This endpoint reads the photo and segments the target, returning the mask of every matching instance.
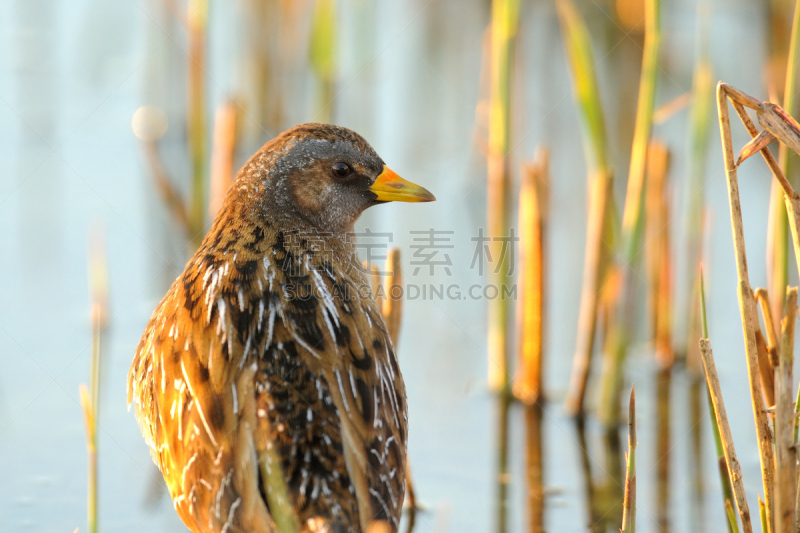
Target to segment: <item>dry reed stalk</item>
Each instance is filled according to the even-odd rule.
[[[728,529],[730,533],[738,533],[738,527],[735,514],[732,507],[732,503],[734,499],[733,489],[731,483],[731,478],[726,460],[725,451],[720,430],[720,426],[717,424],[716,411],[711,395],[711,391],[707,388],[708,411],[711,417],[711,425],[714,438],[717,461],[722,489],[724,506],[727,512],[728,520]],[[705,301],[704,278],[702,265],[700,265],[699,272],[699,295],[702,339],[709,339]],[[701,368],[703,368],[702,355],[700,359]],[[698,351],[701,345],[698,342]],[[703,373],[705,377],[705,371]]]
[[[792,368],[793,364],[794,334],[798,296],[796,287],[789,287],[786,292],[786,307],[781,326],[781,334],[779,363],[775,368],[776,401],[775,428],[775,452],[776,458],[775,481],[775,533],[795,532],[795,512],[797,488],[797,453],[794,437],[794,413]]]
[[[517,327],[519,334],[519,350],[518,369],[513,387],[514,396],[529,404],[537,402],[543,397],[543,347],[545,300],[545,254],[550,182],[549,171],[549,158],[547,150],[540,149],[531,165],[524,166],[521,173],[522,179],[519,203],[520,261],[519,279],[521,296],[517,308]]]
[[[531,533],[544,533],[544,516],[545,512],[542,443],[543,445],[542,430],[543,407],[540,402],[526,407],[525,413],[526,425],[526,463],[527,497],[528,507],[527,511],[528,525],[526,532]]]
[[[210,187],[208,209],[209,220],[213,220],[221,206],[234,175],[234,158],[236,146],[237,112],[236,103],[232,100],[227,100],[218,107],[215,115],[210,176]]]
[[[493,238],[508,236],[511,225],[511,215],[512,181],[510,167],[510,108],[513,40],[517,30],[520,0],[492,0],[490,70],[489,131],[487,151],[488,188],[487,195],[487,224],[488,234],[493,240],[489,244],[491,256],[498,258],[498,265],[490,270],[490,283],[501,289],[510,282],[508,259],[502,252],[502,242]],[[503,296],[489,302],[488,317],[488,384],[491,391],[507,393],[509,389],[509,352],[508,331],[511,312],[509,299]]]
[[[163,110],[157,106],[145,105],[135,111],[132,118],[132,129],[135,135],[142,143],[145,158],[157,191],[172,217],[185,233],[189,233],[189,213],[185,202],[181,195],[175,188],[166,170],[159,152],[157,142],[166,132],[168,128],[168,119]]]
[[[648,186],[645,195],[646,213],[644,217],[645,231],[645,261],[647,268],[647,279],[652,335],[656,359],[661,368],[670,368],[674,361],[674,353],[672,345],[672,262],[669,233],[670,208],[668,200],[667,181],[669,162],[669,150],[662,142],[650,141],[647,168]]]
[[[756,332],[756,341],[757,345],[760,377],[765,404],[770,407],[775,405],[774,374],[773,368],[778,362],[778,340],[776,334],[777,330],[773,318],[771,300],[766,289],[758,288],[754,291],[754,297],[759,305],[767,334],[765,339],[759,328]]]
[[[205,199],[207,152],[207,141],[206,82],[205,78],[208,11],[208,0],[189,0],[187,8],[186,26],[188,35],[188,54],[187,107],[187,124],[188,140],[192,172],[190,203],[188,211],[189,238],[194,247],[198,247],[204,235],[204,224],[207,205]]]
[[[572,373],[566,402],[567,410],[574,415],[580,414],[583,410],[596,334],[599,302],[607,253],[604,237],[608,225],[612,198],[613,176],[609,168],[605,124],[595,73],[595,65],[588,31],[580,13],[569,0],[560,0],[556,3],[573,81],[574,90],[581,115],[584,134],[584,149],[588,165],[589,192],[586,241],[577,333]]]
[[[693,94],[690,90],[681,94],[668,102],[657,107],[653,113],[653,124],[661,124],[666,122],[677,113],[692,104],[693,98]]]
[[[769,409],[775,405],[774,374],[773,363],[770,350],[760,330],[756,330],[756,341],[758,356],[759,375],[761,382],[764,402]]]
[[[629,406],[629,422],[628,447],[626,467],[626,474],[622,522],[621,533],[635,533],[636,504],[636,474],[635,451],[637,445],[635,407],[635,388],[632,388]]]
[[[392,290],[395,288],[403,289],[403,278],[401,262],[401,253],[399,248],[394,247],[389,250],[386,261],[386,277],[384,285],[384,298],[382,311],[388,330],[396,349],[398,345],[403,304],[402,293]]]
[[[566,404],[567,410],[575,416],[583,411],[596,335],[598,308],[598,298],[602,285],[605,248],[603,240],[606,224],[610,211],[613,178],[610,172],[595,174],[591,179],[591,186],[589,198],[589,210],[587,220],[587,232],[576,344],[572,371]]]
[[[189,220],[190,216],[183,199],[180,194],[173,186],[164,166],[155,141],[145,141],[143,145],[145,151],[145,155],[150,167],[152,176],[154,180],[157,190],[172,216],[182,229],[188,234],[190,226]]]
[[[770,303],[771,299],[767,290],[762,288],[758,288],[754,290],[754,297],[759,305],[767,334],[766,339],[767,346],[771,354],[770,360],[775,362],[770,364],[777,364],[777,352],[779,340],[777,336],[778,329],[774,320],[774,316],[772,311],[773,307]],[[782,312],[776,316],[782,316]]]
[[[749,509],[746,498],[740,465],[736,456],[732,438],[714,362],[709,340],[705,338],[699,341],[702,359],[709,391],[711,396],[716,423],[721,437],[729,478],[732,486],[737,508],[745,533],[752,533],[752,528]]]
[[[738,297],[741,314],[750,389],[759,448],[766,509],[767,523],[772,526],[773,498],[773,471],[774,465],[772,443],[768,417],[764,408],[760,381],[758,377],[758,355],[756,343],[756,331],[758,327],[758,317],[755,302],[749,280],[736,166],[730,137],[730,121],[727,102],[730,93],[725,84],[721,83],[717,85],[717,106],[728,189],[734,247],[737,268],[738,286]]]

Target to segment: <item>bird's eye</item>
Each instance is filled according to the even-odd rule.
[[[351,167],[347,164],[342,162],[337,162],[332,165],[331,170],[332,174],[336,177],[341,179],[350,176],[353,172]]]

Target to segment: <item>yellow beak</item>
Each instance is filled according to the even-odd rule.
[[[424,188],[420,186],[403,179],[385,165],[383,170],[369,189],[371,192],[375,193],[377,200],[383,202],[395,201],[412,202],[424,202],[435,201],[434,195]]]

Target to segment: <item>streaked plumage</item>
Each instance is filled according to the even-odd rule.
[[[193,532],[281,532],[280,499],[288,497],[299,531],[359,532],[374,520],[385,521],[396,531],[404,498],[406,439],[406,402],[404,384],[390,338],[358,258],[351,235],[353,224],[365,207],[390,200],[432,201],[430,193],[395,176],[360,135],[344,128],[310,123],[289,130],[263,147],[239,172],[207,237],[155,311],[141,339],[129,375],[128,392],[144,436],[165,479],[178,514]],[[342,161],[352,169],[352,175],[340,179],[331,168]]]

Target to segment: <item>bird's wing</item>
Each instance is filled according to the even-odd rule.
[[[153,457],[163,474],[176,509],[185,524],[196,533],[269,533],[278,531],[262,499],[258,473],[258,447],[256,443],[259,431],[254,405],[254,369],[250,366],[233,372],[225,363],[228,351],[225,335],[212,333],[210,325],[228,324],[223,306],[206,308],[194,299],[190,287],[192,272],[188,270],[173,286],[154,313],[141,340],[129,374],[128,394]]]
[[[269,254],[241,251],[227,260],[199,252],[158,307],[146,329],[129,375],[129,396],[154,457],[167,482],[174,504],[185,523],[196,532],[281,531],[281,511],[287,504],[300,521],[297,525],[311,531],[319,519],[334,526],[333,531],[360,531],[375,519],[390,522],[396,532],[403,503],[406,441],[405,392],[390,338],[362,272],[339,272],[329,263],[301,262],[314,268],[297,268],[302,259],[285,250],[280,239]]]

